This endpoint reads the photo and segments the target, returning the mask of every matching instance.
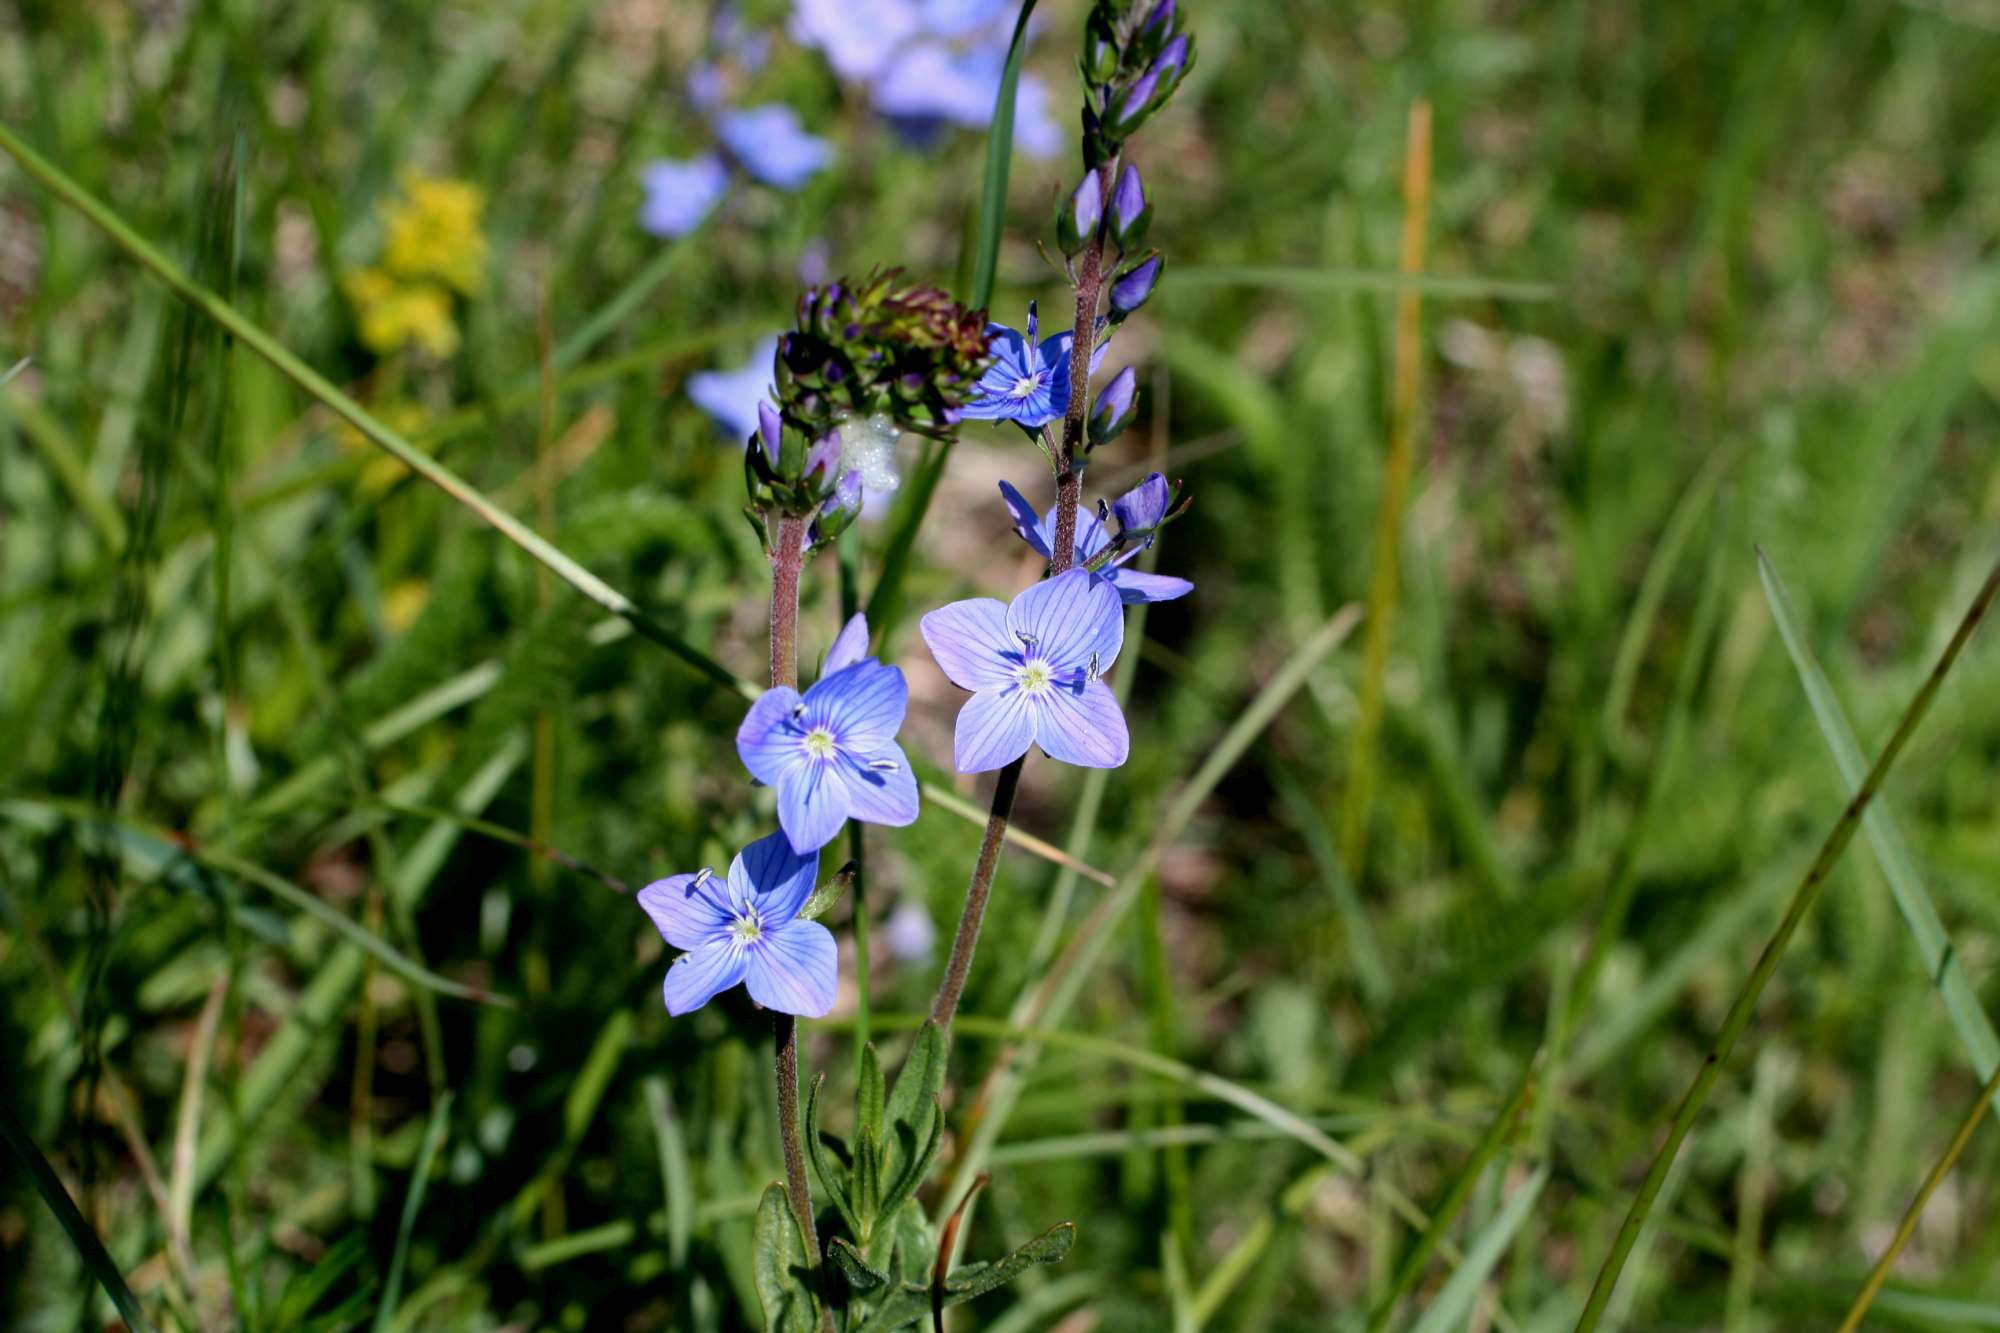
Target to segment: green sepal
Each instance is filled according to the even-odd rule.
[[[835,906],[851,885],[856,872],[856,865],[851,859],[838,871],[833,879],[818,887],[797,914],[797,920],[814,920]]]
[[[817,1333],[819,1310],[811,1264],[784,1185],[774,1181],[765,1191],[758,1207],[753,1234],[754,1282],[763,1309],[765,1333]]]
[[[804,1131],[809,1160],[823,1187],[832,1200],[849,1230],[857,1235],[861,1234],[860,1220],[849,1194],[850,1174],[833,1160],[819,1130],[818,1097],[825,1078],[823,1074],[815,1077],[807,1096]]]

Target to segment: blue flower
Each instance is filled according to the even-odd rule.
[[[1115,590],[1119,602],[1128,605],[1178,599],[1192,591],[1192,583],[1184,579],[1139,571],[1126,564],[1152,543],[1149,535],[1143,544],[1133,545],[1093,573]],[[1054,507],[1039,517],[1018,490],[1003,480],[999,487],[1015,522],[1015,532],[1045,559],[1052,559],[1052,544],[1056,521]],[[1075,559],[1080,566],[1104,550],[1114,540],[1098,516],[1080,508],[1076,518]],[[1157,478],[1161,489],[1161,510],[1164,514],[1165,479],[1156,474],[1118,502],[1121,529],[1137,527],[1126,516],[1130,507],[1142,505],[1141,492],[1150,495],[1149,486]]]
[[[841,79],[864,86],[877,110],[890,118],[907,139],[923,145],[947,125],[983,130],[990,122],[1011,34],[1014,6],[1010,0],[794,0],[790,32],[800,43],[820,49]],[[1041,158],[1062,150],[1065,134],[1050,115],[1048,88],[1032,75],[1023,75],[1017,84],[1014,139],[1022,151]]]
[[[1073,569],[1023,591],[1010,605],[982,597],[953,603],[924,615],[920,627],[938,665],[955,684],[974,693],[958,715],[955,732],[955,765],[964,774],[1000,768],[1023,756],[1036,743],[1053,759],[1086,767],[1111,768],[1124,764],[1129,750],[1128,729],[1117,699],[1100,678],[1122,647],[1123,618],[1118,597],[1109,583],[1081,569]]]
[[[910,825],[918,815],[918,789],[905,754],[894,738],[907,711],[908,689],[901,670],[864,656],[867,634],[865,620],[856,615],[836,642],[823,677],[804,694],[784,686],[768,690],[752,705],[736,736],[739,755],[755,779],[776,789],[780,823],[793,847],[803,853],[824,847],[849,817],[890,826]]]
[[[720,158],[710,152],[690,160],[658,159],[642,168],[641,178],[646,197],[640,212],[641,226],[651,234],[665,238],[677,238],[698,226],[718,204],[729,186],[728,171]]]
[[[716,119],[717,132],[723,143],[754,178],[780,189],[795,190],[830,163],[834,154],[830,142],[805,131],[795,110],[782,104],[767,104],[745,109],[724,111]]]
[[[962,418],[977,420],[1011,420],[1032,431],[1065,415],[1070,389],[1069,356],[1075,336],[1069,330],[1037,342],[1038,317],[1035,305],[1030,303],[1025,334],[999,324],[988,325],[988,339],[994,360],[976,387],[977,394],[962,410]],[[1091,366],[1093,373],[1101,362],[1107,346],[1100,342],[1093,350]]]
[[[749,845],[733,859],[726,881],[719,883],[710,869],[660,880],[639,891],[638,900],[669,945],[685,951],[668,970],[664,985],[665,1007],[676,1017],[700,1008],[720,993],[742,982],[754,1001],[766,1008],[803,1017],[821,1017],[831,1010],[837,989],[838,955],[833,935],[819,922],[799,920],[797,915],[813,891],[818,871],[818,854],[797,855],[782,835],[774,833]]]
[[[686,382],[689,397],[709,414],[732,440],[742,442],[759,429],[759,408],[773,397],[773,363],[778,339],[774,336],[760,341],[753,350],[748,362],[736,369],[703,371],[689,375]]]

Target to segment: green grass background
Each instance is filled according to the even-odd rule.
[[[1147,417],[1091,468],[1095,491],[1165,455],[1197,499],[1159,556],[1198,591],[1150,613],[1132,682],[1133,760],[1109,780],[1080,854],[1116,874],[1144,849],[1185,778],[1328,616],[1365,596],[1385,439],[1401,149],[1411,99],[1436,108],[1431,270],[1448,279],[1425,302],[1423,411],[1366,864],[1350,878],[1337,839],[1362,667],[1358,634],[1325,660],[1177,837],[1082,989],[1066,1026],[1096,1040],[1046,1048],[1000,1135],[968,1252],[985,1256],[1074,1218],[1080,1243],[962,1325],[1011,1329],[1358,1329],[1415,1238],[1384,1196],[1441,1200],[1539,1049],[1545,1075],[1518,1135],[1477,1180],[1450,1249],[1500,1248],[1468,1307],[1433,1261],[1398,1323],[1555,1330],[1573,1322],[1664,1120],[1847,792],[1770,612],[1755,553],[1767,553],[1866,755],[1883,743],[2000,547],[2000,8],[1977,1],[1374,4],[1192,3],[1201,65],[1136,146],[1170,264],[1165,288],[1113,349],[1145,370]],[[715,861],[771,822],[730,750],[742,701],[603,617],[436,490],[364,477],[373,458],[253,355],[228,343],[8,161],[0,164],[0,361],[35,359],[0,395],[0,1094],[57,1168],[159,1326],[264,1328],[737,1328],[751,1310],[750,1211],[777,1167],[765,1030],[736,1002],[671,1022],[659,1004],[662,947],[629,898],[493,834],[527,832],[628,883]],[[747,188],[647,286],[664,247],[636,230],[639,163],[705,142],[679,95],[706,19],[693,5],[217,3],[17,5],[0,12],[0,120],[315,367],[530,523],[539,441],[587,436],[552,494],[554,543],[736,672],[759,671],[765,582],[733,451],[680,387],[785,319],[803,246],[823,237],[839,270],[894,262],[963,292],[981,168],[976,134],[911,151],[788,42],[755,86],[838,140],[840,163],[793,199]],[[1611,1308],[1624,1328],[1830,1327],[1983,1082],[1895,905],[1874,844],[1859,839],[1793,944],[1670,1181]],[[2000,923],[2000,652],[1976,640],[1884,793],[1912,873],[1989,1008]],[[361,349],[338,280],[379,245],[378,209],[411,167],[482,185],[492,262],[455,359],[396,368]],[[1946,1181],[1872,1319],[1883,1328],[2000,1327],[1991,1130]],[[1042,484],[1032,448],[983,426],[967,430],[918,543],[907,607],[1015,590],[1032,574],[993,497],[997,478]],[[1008,854],[954,1051],[961,1113],[1018,995],[1104,888]],[[14,1160],[0,1178],[0,1322],[26,1331],[103,1325],[111,1309]],[[978,829],[933,804],[914,831],[870,831],[870,909],[917,903],[949,932]],[[1035,252],[1073,163],[1016,162],[995,313],[1064,309],[1062,284]],[[889,649],[912,676],[911,754],[946,783],[955,702],[904,617]],[[444,977],[513,998],[506,1010],[437,995],[371,962],[267,879],[275,875]],[[1307,1118],[1366,1166],[1358,1175],[1135,1052],[1199,1068]],[[1068,846],[1083,774],[1033,763],[1018,822]],[[1028,60],[1071,106],[1078,5],[1052,1]],[[875,939],[875,1017],[923,1011],[937,966],[893,961]],[[184,1283],[121,1121],[141,1136],[191,1221]],[[806,1061],[850,1100],[851,1026],[810,1024]],[[806,653],[837,628],[832,559],[808,577]],[[536,394],[543,294],[559,370],[548,428]],[[888,525],[861,538],[864,583],[878,568]]]

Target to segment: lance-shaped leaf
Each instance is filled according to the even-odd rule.
[[[822,1073],[814,1079],[807,1098],[804,1129],[808,1156],[824,1190],[833,1200],[849,1230],[857,1235],[862,1234],[860,1219],[849,1193],[850,1173],[843,1163],[835,1158],[819,1129],[818,1100],[824,1077]]]
[[[886,1121],[885,1150],[881,1165],[884,1177],[892,1181],[880,1196],[877,1216],[890,1218],[921,1184],[941,1140],[942,1118],[938,1100],[948,1069],[948,1037],[934,1023],[927,1023],[920,1028],[883,1108]]]
[[[891,1280],[889,1274],[873,1268],[856,1247],[843,1237],[835,1237],[830,1244],[830,1251],[835,1265],[855,1294],[866,1295],[888,1286]]]
[[[765,1333],[814,1333],[818,1325],[818,1307],[808,1255],[784,1186],[774,1181],[764,1192],[756,1215],[753,1240],[755,1285],[763,1308]]]

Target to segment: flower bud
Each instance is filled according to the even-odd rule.
[[[861,512],[864,489],[860,472],[851,469],[843,474],[813,520],[810,536],[812,545],[817,547],[835,540],[847,529]]]
[[[1145,195],[1141,179],[1136,167],[1128,164],[1123,168],[1112,196],[1110,215],[1111,235],[1122,251],[1131,249],[1142,239],[1150,223],[1152,209]]]
[[[1120,539],[1144,537],[1146,546],[1151,546],[1154,532],[1166,518],[1171,499],[1170,488],[1162,474],[1154,471],[1136,487],[1113,502],[1112,511],[1118,522]]]
[[[1118,436],[1132,421],[1136,404],[1136,370],[1128,365],[1116,375],[1099,394],[1088,424],[1088,436],[1090,448],[1106,443]]]
[[[775,408],[767,401],[761,401],[758,406],[759,427],[756,439],[761,442],[762,450],[766,460],[770,465],[775,466],[780,455],[783,429],[782,420]]]
[[[1163,261],[1158,250],[1147,253],[1120,271],[1113,280],[1111,292],[1109,317],[1112,323],[1119,323],[1142,306],[1151,295],[1158,282],[1163,266]]]
[[[1137,28],[1133,41],[1134,53],[1141,62],[1151,59],[1179,30],[1181,17],[1177,11],[1175,0],[1160,0]]]
[[[816,489],[832,485],[841,459],[842,443],[840,432],[835,429],[815,442],[807,453],[801,476],[806,483]]]
[[[1120,61],[1121,51],[1113,19],[1100,8],[1093,13],[1086,26],[1082,54],[1079,59],[1079,69],[1085,83],[1092,86],[1100,86],[1109,83],[1116,75]]]
[[[1116,104],[1107,127],[1112,135],[1121,139],[1133,132],[1142,124],[1153,108],[1153,99],[1160,82],[1158,71],[1151,69],[1127,88]]]
[[[1167,43],[1149,69],[1149,74],[1157,77],[1162,83],[1160,101],[1164,101],[1192,63],[1193,48],[1191,36],[1182,33]]]
[[[1057,222],[1057,236],[1059,247],[1066,256],[1075,256],[1094,238],[1103,217],[1103,194],[1098,172],[1090,170],[1059,212]]]

